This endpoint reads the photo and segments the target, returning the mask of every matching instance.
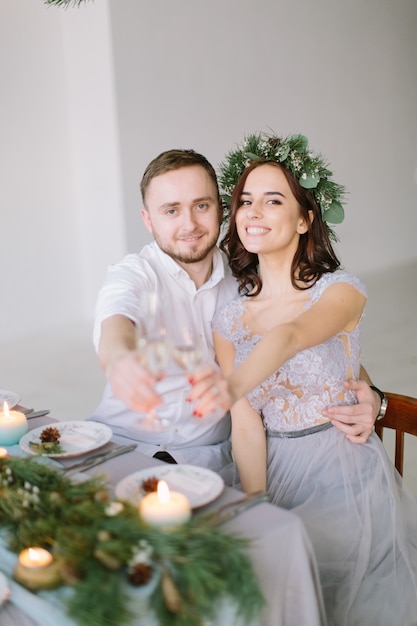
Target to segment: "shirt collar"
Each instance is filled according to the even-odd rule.
[[[156,255],[169,274],[178,281],[192,281],[186,271],[171,257],[160,249],[155,241],[150,244],[154,249]],[[209,278],[200,289],[203,289],[214,285],[224,278],[225,274],[225,259],[216,245],[213,255],[213,269]]]

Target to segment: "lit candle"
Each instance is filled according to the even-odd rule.
[[[8,446],[18,443],[20,439],[28,430],[28,425],[26,417],[23,413],[15,410],[9,410],[8,403],[4,401],[3,412],[0,412],[0,444]]]
[[[165,481],[158,481],[157,492],[148,493],[141,501],[139,507],[140,514],[144,521],[153,526],[164,527],[176,526],[186,522],[191,518],[191,508],[188,499],[181,493],[169,490],[168,486]]]
[[[36,547],[31,547],[20,552],[19,557],[14,569],[13,576],[16,581],[30,590],[47,589],[53,588],[61,584],[60,567],[59,563],[55,560],[50,552],[42,548]]]
[[[31,547],[22,551],[19,556],[19,562],[22,566],[30,568],[35,568],[44,567],[49,565],[53,562],[53,558],[52,554],[48,551],[42,548],[33,548]]]
[[[0,447],[0,459],[8,457],[8,452],[6,448]]]

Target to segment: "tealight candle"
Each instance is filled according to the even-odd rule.
[[[3,412],[0,412],[0,445],[5,445],[7,446],[17,444],[22,436],[28,431],[28,425],[26,417],[22,412],[14,410],[9,410],[7,402],[4,402],[3,408]]]
[[[157,492],[148,493],[141,501],[139,507],[139,511],[141,516],[145,522],[152,526],[163,527],[170,527],[179,525],[188,521],[191,516],[191,508],[188,499],[181,493],[169,490],[168,486],[165,481],[158,481]]]
[[[49,551],[39,547],[31,547],[21,551],[14,569],[13,576],[16,581],[30,590],[49,589],[56,587],[61,583],[60,566]]]

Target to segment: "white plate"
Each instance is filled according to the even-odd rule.
[[[20,396],[14,392],[12,391],[4,390],[0,390],[0,410],[3,410],[3,404],[6,400],[10,409],[17,405],[18,404],[20,400]]]
[[[58,421],[51,424],[41,426],[26,433],[20,440],[19,444],[22,449],[30,454],[36,455],[38,453],[28,444],[31,442],[40,443],[40,436],[43,430],[48,427],[53,427],[58,429],[60,433],[60,443],[62,450],[60,453],[44,453],[43,456],[47,456],[53,458],[63,458],[81,455],[101,447],[110,441],[113,435],[112,431],[107,425],[92,421],[83,421]]]
[[[127,476],[118,483],[115,488],[115,495],[120,500],[127,500],[131,502],[135,505],[139,504],[145,494],[141,487],[143,480],[153,477],[166,482],[170,490],[179,492],[183,494],[187,497],[192,508],[200,507],[212,501],[220,495],[224,488],[224,481],[219,475],[212,471],[201,467],[190,465],[180,464],[176,465],[172,464],[166,464],[166,466],[157,466],[138,471],[132,474]]]
[[[10,590],[5,575],[0,572],[0,608],[4,601],[6,601],[10,596]]]

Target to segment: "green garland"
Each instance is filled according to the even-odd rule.
[[[129,601],[129,584],[145,584],[152,574],[156,583],[147,602],[162,626],[202,626],[205,620],[214,617],[220,602],[227,597],[236,605],[238,615],[248,624],[258,613],[264,602],[246,550],[249,541],[219,529],[219,520],[212,514],[194,516],[188,523],[168,532],[147,526],[140,518],[137,508],[127,502],[111,501],[103,479],[94,478],[81,482],[73,482],[59,471],[33,458],[6,457],[0,460],[0,526],[6,533],[9,548],[16,553],[32,545],[49,549],[60,562],[64,584],[71,585],[73,590],[66,599],[68,615],[81,626],[128,624],[132,617]]]
[[[87,1],[88,0],[44,0],[44,4],[51,5],[63,6],[66,8],[72,5],[77,7]]]
[[[281,164],[294,175],[302,187],[311,190],[317,203],[321,209],[322,218],[327,224],[330,236],[337,241],[337,236],[327,223],[338,224],[342,222],[344,218],[343,200],[346,194],[345,188],[331,180],[332,173],[321,155],[312,153],[308,145],[308,140],[304,135],[296,134],[286,138],[271,136],[264,134],[252,134],[247,136],[242,144],[227,154],[224,161],[219,165],[219,183],[225,208],[225,215],[227,220],[232,192],[246,167],[252,162],[258,160],[277,162]]]

